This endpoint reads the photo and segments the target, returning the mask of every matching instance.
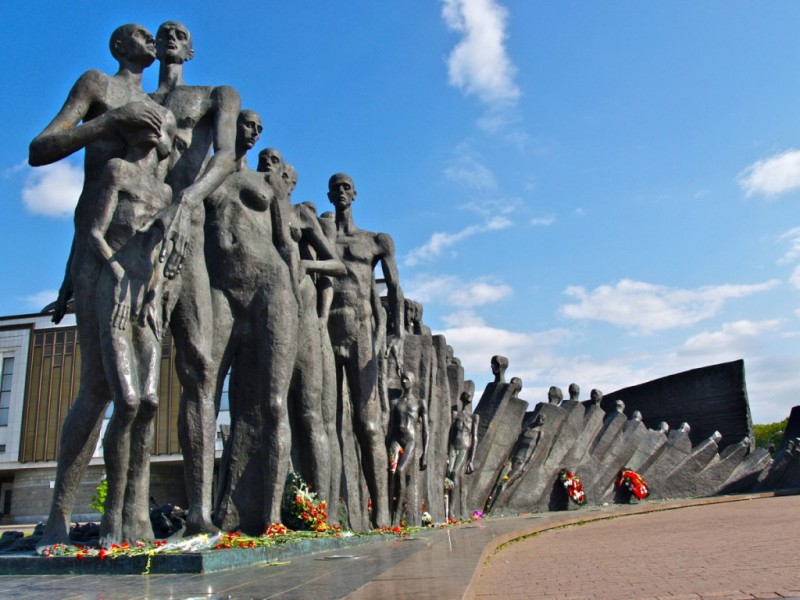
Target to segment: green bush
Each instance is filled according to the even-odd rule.
[[[783,433],[788,425],[788,417],[782,421],[768,424],[760,424],[754,425],[754,430],[756,445],[758,447],[765,448],[769,445],[770,441],[774,443],[776,448],[780,448]]]

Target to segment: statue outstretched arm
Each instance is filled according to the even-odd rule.
[[[80,77],[71,90],[65,103],[53,120],[31,143],[29,149],[29,165],[36,166],[50,164],[66,157],[95,141],[110,137],[122,123],[136,123],[144,127],[151,127],[156,133],[161,129],[161,117],[156,108],[141,102],[132,102],[119,108],[113,109],[81,123],[90,113],[93,105],[105,96],[109,77],[101,72],[93,70],[85,73]]]
[[[403,338],[405,332],[404,323],[404,296],[399,284],[399,277],[395,257],[394,244],[392,239],[388,234],[380,233],[375,237],[381,251],[380,260],[386,286],[389,305],[389,317],[392,322],[394,334],[387,344],[387,356],[395,354],[399,365],[402,360]]]

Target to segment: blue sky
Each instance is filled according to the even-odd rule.
[[[300,173],[295,201],[312,201],[327,211],[326,178],[340,170],[353,175],[359,194],[354,211],[359,227],[393,235],[405,294],[424,303],[426,324],[445,335],[480,390],[489,378],[489,358],[496,353],[510,357],[509,374],[524,379],[522,397],[533,403],[544,400],[548,386],[580,383],[585,397],[595,386],[606,392],[691,368],[744,358],[754,421],[769,422],[784,418],[798,401],[800,354],[800,218],[800,3],[787,1],[544,2],[538,0],[312,1],[243,3],[143,1],[133,3],[57,2],[8,2],[0,28],[8,50],[2,64],[4,140],[0,153],[4,207],[0,245],[0,315],[32,313],[55,297],[72,236],[71,213],[81,185],[81,158],[78,154],[52,167],[33,169],[26,165],[28,143],[58,111],[74,81],[86,70],[116,71],[106,41],[116,25],[138,21],[153,31],[168,18],[183,21],[193,34],[196,56],[184,69],[188,84],[236,86],[246,107],[260,112],[266,127],[259,147],[276,146]],[[145,90],[155,90],[156,65],[145,74]]]

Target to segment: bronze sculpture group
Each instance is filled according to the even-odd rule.
[[[165,22],[154,37],[142,25],[122,25],[111,36],[110,50],[121,66],[113,77],[91,70],[78,79],[60,113],[30,145],[31,165],[51,163],[85,147],[85,186],[75,213],[75,238],[53,318],[58,323],[73,295],[83,355],[80,390],[63,427],[53,502],[42,544],[66,542],[77,486],[97,442],[106,405],[113,397],[114,409],[103,443],[110,492],[101,526],[102,545],[150,537],[147,496],[161,339],[169,326],[175,341],[177,373],[182,386],[179,437],[183,454],[188,505],[187,534],[237,528],[254,532],[281,520],[280,505],[289,464],[302,471],[319,496],[335,504],[341,495],[351,499],[351,519],[373,526],[388,525],[407,487],[405,462],[413,456],[418,418],[426,432],[419,443],[423,468],[428,444],[426,400],[410,387],[416,376],[403,365],[406,304],[399,286],[392,237],[356,228],[351,208],[358,194],[353,179],[341,172],[330,177],[327,195],[336,212],[318,216],[312,203],[290,204],[297,173],[274,148],[261,151],[256,172],[248,167],[245,154],[255,146],[264,128],[257,112],[241,109],[239,94],[231,87],[186,85],[182,68],[194,56],[190,32],[179,22]],[[223,381],[230,372],[231,428],[220,465],[220,488],[212,499],[215,427]],[[348,411],[355,450],[348,466],[337,421]],[[142,71],[159,60],[159,88],[149,96],[142,90]],[[406,453],[390,487],[397,490],[390,500],[387,445]],[[380,263],[387,295],[381,299],[373,271]],[[354,491],[364,483],[370,510]],[[290,412],[300,425],[290,429]],[[390,407],[389,379],[395,387]]]

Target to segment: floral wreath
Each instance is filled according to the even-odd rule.
[[[649,484],[636,472],[626,467],[621,469],[615,482],[618,487],[625,487],[639,500],[644,500],[649,494]]]
[[[570,499],[580,506],[586,503],[586,496],[581,482],[577,475],[566,469],[561,469],[558,476],[560,481],[564,487]]]

